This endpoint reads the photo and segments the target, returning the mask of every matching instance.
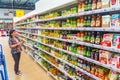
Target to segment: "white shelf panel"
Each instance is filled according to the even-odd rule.
[[[109,32],[120,32],[120,28],[113,28],[109,27],[105,28],[100,28],[90,27],[84,28],[86,27],[76,28],[39,28],[35,27],[37,28],[24,28],[27,29],[33,29],[46,30],[68,30],[81,31],[96,31]],[[28,34],[27,32],[18,31],[20,32]]]

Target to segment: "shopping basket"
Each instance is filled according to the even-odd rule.
[[[8,80],[8,75],[6,65],[5,57],[3,53],[2,46],[0,43],[0,80]]]

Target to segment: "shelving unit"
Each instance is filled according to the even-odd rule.
[[[85,17],[84,20],[84,25],[80,26],[76,25],[79,24],[73,25],[72,20],[70,19],[75,18],[76,22],[77,22],[79,18],[87,16],[96,15],[102,15],[101,17],[102,19],[102,16],[110,13],[110,15],[115,14],[117,13],[114,13],[120,10],[120,9],[117,5],[116,7],[100,8],[102,9],[90,10],[81,12],[81,13],[73,11],[73,14],[72,12],[66,15],[63,15],[62,10],[64,8],[57,10],[56,8],[56,10],[41,14],[42,13],[39,13],[34,16],[27,18],[29,19],[24,19],[24,21],[20,21],[16,23],[16,28],[15,28],[19,33],[23,34],[22,38],[23,37],[27,40],[26,44],[28,43],[32,45],[32,46],[28,45],[24,45],[30,49],[30,50],[35,51],[36,51],[35,53],[45,61],[54,67],[66,76],[72,80],[78,80],[82,77],[80,76],[85,76],[91,80],[104,80],[108,78],[104,75],[106,74],[102,74],[102,78],[99,70],[104,70],[109,73],[105,73],[109,75],[111,71],[115,71],[118,79],[118,76],[120,76],[120,68],[119,68],[113,65],[118,65],[118,62],[113,64],[111,62],[111,65],[109,59],[110,61],[109,55],[111,58],[110,54],[117,54],[119,57],[120,49],[112,46],[106,46],[104,42],[103,46],[101,43],[103,39],[100,37],[99,36],[100,40],[101,40],[98,44],[96,43],[95,42],[96,39],[94,39],[94,43],[91,42],[83,39],[83,41],[78,40],[77,32],[84,32],[84,36],[82,37],[86,36],[85,33],[86,33],[88,37],[88,34],[92,35],[92,32],[94,32],[94,36],[98,37],[96,32],[100,32],[102,33],[98,35],[103,37],[106,34],[120,34],[120,30],[119,27],[113,28],[115,27],[110,27],[111,25],[104,27],[103,26],[97,27],[92,27],[91,25],[86,27],[85,26]],[[42,52],[49,57],[53,58],[56,60],[54,61],[59,61],[65,64],[61,66],[64,67],[67,65],[71,67],[68,70],[68,71],[60,68],[61,63],[57,62],[57,66],[53,63],[45,58],[45,57],[40,55],[37,51],[38,51]],[[109,53],[105,59],[106,59],[107,63],[100,61],[100,52],[101,50]],[[70,61],[65,60],[63,57],[58,57],[63,53],[68,56],[67,57]],[[80,46],[84,47],[84,55],[82,52],[78,51],[78,46]],[[58,80],[58,77],[56,77],[51,73],[48,70],[47,73],[54,77],[55,80]],[[94,53],[94,58],[91,58],[92,50],[95,50]],[[83,62],[82,63],[82,67],[78,66],[81,64],[79,61],[80,58]],[[69,70],[70,69],[75,71],[75,74],[69,71]],[[63,26],[65,25],[64,22],[65,20],[69,22],[65,24],[68,26]],[[64,10],[68,10],[69,5],[66,9],[66,6]],[[92,73],[93,66],[95,72]],[[57,51],[59,56],[56,56],[55,53],[57,53]],[[77,51],[72,51],[72,48],[76,50],[77,50]],[[90,25],[92,21],[92,19],[91,18],[90,21]],[[86,51],[86,56],[85,53],[85,48],[87,48]],[[97,16],[96,18],[96,25],[97,23]],[[72,34],[72,38],[68,38],[69,37],[71,36]],[[76,72],[78,71],[81,73],[80,74]],[[75,3],[75,7],[77,5],[79,5]],[[63,38],[64,36],[67,37],[67,38]],[[57,14],[60,12],[61,12],[59,15]],[[55,15],[53,16],[51,18],[51,15]],[[28,21],[26,20],[31,20],[33,21]],[[57,22],[60,24],[58,26]],[[98,56],[97,54],[97,49],[98,51]],[[86,66],[86,69],[83,68]],[[90,68],[89,72],[87,69],[89,69]],[[88,26],[88,22],[86,22],[87,24]],[[68,34],[70,35],[67,36],[67,33]],[[57,26],[55,26],[56,24],[57,24]],[[38,44],[39,46],[39,47],[37,46]],[[66,48],[63,47],[67,46],[66,47]],[[88,49],[89,47],[90,51]],[[62,55],[65,57],[66,57],[66,56]],[[42,64],[40,63],[39,63],[40,65]],[[51,13],[49,14],[46,13]],[[55,35],[58,34],[57,36]],[[61,47],[62,44],[62,49]],[[70,51],[69,49],[70,46]],[[70,23],[71,21],[71,25]],[[77,45],[77,49],[76,48]],[[88,53],[89,51],[89,55]],[[75,64],[76,62],[76,66]]]

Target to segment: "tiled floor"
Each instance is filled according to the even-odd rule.
[[[20,64],[20,69],[22,72],[22,76],[17,76],[14,74],[13,65],[14,67],[14,62],[10,52],[10,49],[8,45],[8,38],[6,37],[0,37],[0,44],[4,45],[3,46],[3,50],[6,58],[7,66],[7,68],[9,76],[9,80],[54,80],[48,75],[47,74],[42,68],[41,68],[39,64],[35,63],[33,59],[28,55],[26,53],[22,52]]]

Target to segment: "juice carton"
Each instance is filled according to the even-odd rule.
[[[118,48],[118,46],[120,43],[120,34],[114,34],[113,39],[112,46],[116,48]]]
[[[120,14],[113,14],[111,18],[111,27],[114,28],[119,28],[120,26]]]
[[[107,52],[109,51],[99,50],[99,62],[106,64],[109,64],[109,60],[111,56],[111,53]]]

